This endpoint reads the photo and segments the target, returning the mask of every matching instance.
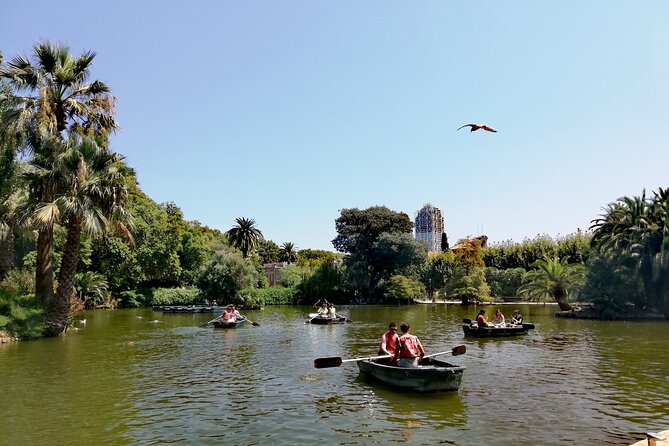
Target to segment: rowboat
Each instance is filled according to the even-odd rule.
[[[309,318],[309,322],[313,324],[323,325],[336,324],[345,323],[348,318],[340,316],[333,317],[335,318],[321,316],[317,316],[310,319]]]
[[[224,329],[238,328],[243,325],[246,321],[247,319],[244,317],[242,317],[233,322],[228,322],[221,319],[216,319],[216,320],[212,322],[213,327],[216,328],[226,328]]]
[[[406,368],[387,365],[384,360],[366,359],[357,362],[360,372],[364,375],[388,386],[421,392],[450,391],[458,391],[463,373],[466,367],[453,365],[449,363],[431,358],[423,358],[418,367]]]
[[[511,324],[507,324],[503,327],[490,326],[482,327],[474,323],[469,319],[463,319],[463,322],[462,326],[465,336],[484,338],[489,337],[505,337],[523,335],[527,334],[530,330],[535,328],[534,324],[519,324],[515,325]]]
[[[321,325],[338,324],[347,322],[349,320],[345,317],[337,314],[334,318],[317,313],[311,313],[308,315],[309,319],[305,322]]]

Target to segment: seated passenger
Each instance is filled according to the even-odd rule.
[[[243,319],[243,317],[233,304],[231,307],[233,313],[233,317],[237,320]]]
[[[425,351],[418,337],[414,336],[409,333],[410,328],[409,324],[403,322],[400,326],[402,334],[398,340],[398,348],[395,354],[395,358],[398,362],[398,367],[417,367],[420,361],[424,357]]]
[[[511,323],[515,325],[521,325],[523,322],[523,317],[521,313],[516,309],[513,314],[511,319]]]
[[[484,315],[486,310],[482,309],[481,309],[478,314],[476,318],[476,324],[480,327],[487,327],[488,325],[487,321]]]
[[[226,309],[222,315],[219,318],[223,319],[224,322],[236,322],[236,318],[234,314],[234,308],[232,305],[228,305]]]
[[[501,310],[497,309],[496,312],[495,317],[492,322],[496,327],[505,327],[505,318]]]
[[[335,319],[337,317],[336,312],[336,310],[333,304],[329,304],[328,307],[329,318]]]

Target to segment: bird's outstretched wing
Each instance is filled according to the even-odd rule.
[[[473,128],[477,125],[475,124],[466,124],[457,129],[458,130],[459,130],[465,127],[469,127]]]
[[[498,131],[486,125],[482,125],[481,128],[487,131],[492,132],[496,132]]]

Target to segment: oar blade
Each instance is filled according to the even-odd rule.
[[[466,347],[465,345],[461,345],[459,346],[453,347],[452,351],[452,355],[455,356],[461,355],[465,353],[466,353]]]
[[[323,358],[316,358],[314,361],[314,368],[326,368],[337,367],[341,366],[343,362],[341,357],[327,357]]]
[[[200,328],[204,328],[207,327],[214,322],[220,318],[216,318],[209,321],[199,326]]]
[[[260,326],[260,324],[256,322],[250,321],[253,326]]]

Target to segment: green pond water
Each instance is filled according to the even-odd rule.
[[[517,307],[537,328],[524,337],[480,340],[464,338],[460,324],[463,317],[473,318],[477,310],[438,304],[395,307],[362,306],[338,307],[353,323],[321,326],[303,323],[312,307],[272,307],[246,314],[261,326],[248,325],[234,330],[216,330],[197,326],[215,317],[210,314],[165,314],[146,309],[85,312],[66,335],[57,338],[0,345],[0,445],[146,445],[169,444],[194,445],[356,445],[360,444],[459,445],[627,445],[644,437],[644,432],[669,429],[669,322],[606,322],[557,319],[552,316],[556,306],[503,306],[507,316]],[[422,394],[390,389],[362,378],[354,362],[336,368],[314,369],[314,357],[340,356],[345,359],[376,354],[379,339],[390,321],[409,322],[428,352],[446,351],[459,344],[467,347],[466,355],[441,357],[466,368],[459,392]]]

